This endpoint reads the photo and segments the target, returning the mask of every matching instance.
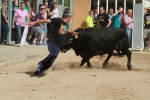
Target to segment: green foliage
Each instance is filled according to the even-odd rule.
[[[69,0],[64,0],[64,7],[69,7]],[[62,5],[60,4],[62,4],[62,0],[58,0],[58,4]]]

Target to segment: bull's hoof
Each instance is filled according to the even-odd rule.
[[[80,68],[83,66],[81,65],[77,66]]]
[[[92,66],[90,65],[88,65],[87,68],[92,68]]]
[[[131,70],[132,68],[132,66],[128,66],[128,70]]]
[[[108,63],[106,62],[104,62],[102,66],[102,68],[106,68],[106,67]]]

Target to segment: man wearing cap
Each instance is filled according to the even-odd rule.
[[[50,19],[39,20],[34,22],[28,22],[27,25],[31,25],[31,26],[38,23],[42,23],[44,22],[48,23],[52,23],[53,25],[52,33],[50,37],[49,35],[48,48],[48,49],[50,53],[47,57],[38,63],[36,67],[37,67],[37,71],[35,72],[35,76],[40,77],[43,72],[44,72],[51,67],[58,55],[61,47],[62,47],[65,41],[66,33],[68,32],[73,34],[74,35],[78,34],[72,30],[68,28],[68,23],[71,19],[72,15],[70,12],[64,12],[62,18],[54,18],[50,20]]]

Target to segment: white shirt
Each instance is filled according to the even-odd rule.
[[[53,18],[58,18],[59,13],[58,8],[56,8],[51,12],[55,14],[54,15],[50,17]]]

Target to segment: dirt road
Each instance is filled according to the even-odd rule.
[[[150,53],[146,52],[137,52],[133,53],[132,58],[132,63],[133,69],[130,71],[128,71],[126,66],[127,58],[125,57],[119,58],[115,56],[111,58],[108,65],[106,69],[102,69],[102,63],[106,57],[106,55],[103,57],[96,56],[91,59],[92,68],[86,68],[85,64],[84,67],[80,68],[78,66],[81,60],[81,58],[75,55],[73,51],[70,51],[65,54],[60,53],[58,58],[51,69],[48,70],[43,77],[39,78],[33,77],[33,73],[35,70],[35,66],[43,57],[20,63],[0,69],[0,100],[150,100]]]

